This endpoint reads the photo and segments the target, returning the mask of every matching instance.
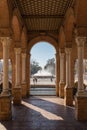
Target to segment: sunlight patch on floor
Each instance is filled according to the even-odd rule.
[[[0,123],[0,130],[7,130],[4,125]]]
[[[43,116],[49,120],[63,120],[63,118],[52,113],[38,107],[26,102],[22,101],[22,104],[27,107],[33,110],[38,112]]]
[[[51,102],[56,104],[63,105],[64,101],[65,100],[60,98],[60,101],[58,97],[54,97],[50,96],[52,97],[49,97],[45,96],[47,97],[43,96],[36,96],[36,98],[40,99]],[[35,97],[35,96],[34,95],[34,97]]]

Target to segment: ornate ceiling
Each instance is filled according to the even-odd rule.
[[[58,32],[61,25],[67,9],[72,5],[73,0],[15,0],[16,4],[18,7],[22,17],[29,32],[38,32],[36,31],[43,32],[47,32],[45,31],[52,32]]]

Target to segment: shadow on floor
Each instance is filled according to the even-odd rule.
[[[12,117],[13,117],[11,121],[5,121],[1,122],[0,126],[0,130],[87,130],[87,122],[79,122],[75,120],[75,116],[74,111],[75,111],[74,107],[65,107],[63,104],[63,99],[62,99],[55,97],[48,97],[40,96],[38,97],[32,97],[25,99],[23,99],[22,104],[20,106],[16,106],[12,105]],[[2,128],[4,129],[1,129]]]

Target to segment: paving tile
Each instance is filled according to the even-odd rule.
[[[87,130],[87,122],[80,122],[76,120],[75,121],[74,111],[75,111],[74,107],[66,107],[62,104],[64,103],[63,99],[56,97],[51,96],[53,97],[46,96],[48,97],[42,96],[38,96],[34,97],[35,96],[26,99],[23,99],[22,104],[20,106],[16,106],[12,105],[12,120],[8,121],[2,121],[0,125],[0,130]]]

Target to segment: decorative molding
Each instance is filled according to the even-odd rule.
[[[12,36],[12,32],[11,28],[7,27],[3,27],[5,28],[0,28],[0,37],[11,37]]]
[[[4,47],[5,46],[9,46],[12,40],[12,39],[9,38],[11,37],[0,37],[0,40]]]
[[[76,42],[78,47],[83,47],[85,42],[86,42],[86,37],[76,37]]]
[[[26,53],[22,53],[22,58],[26,58]]]
[[[14,50],[16,54],[20,54],[21,52],[21,48],[14,48]]]
[[[70,54],[72,49],[73,48],[65,48],[65,52],[66,54]]]

